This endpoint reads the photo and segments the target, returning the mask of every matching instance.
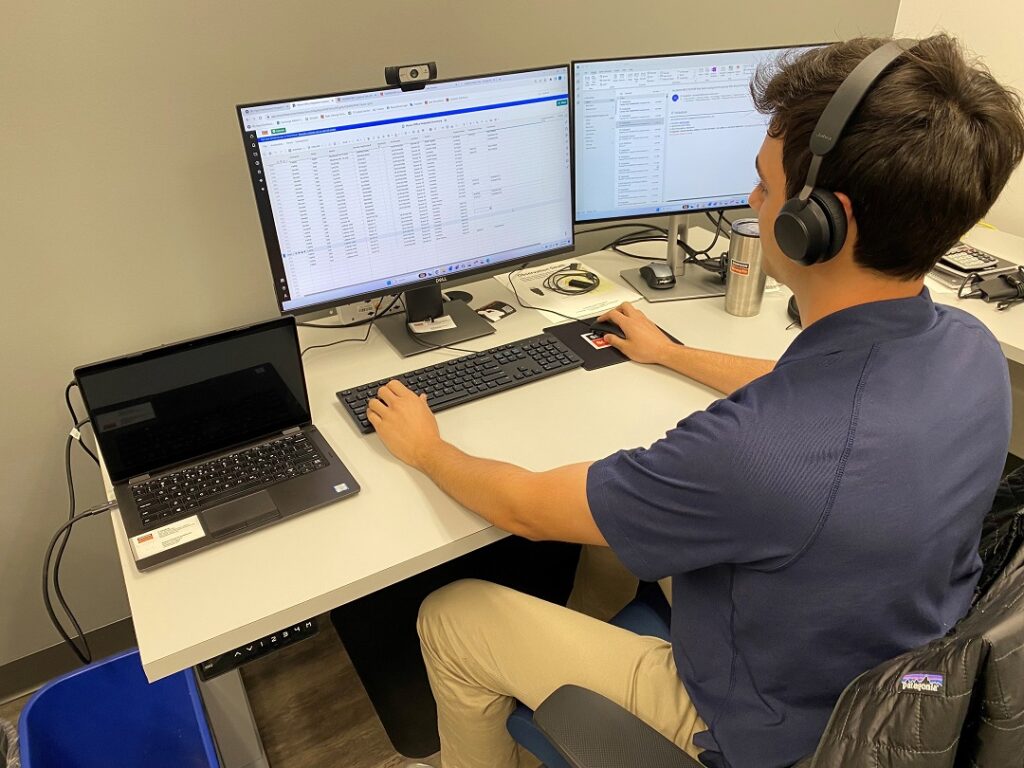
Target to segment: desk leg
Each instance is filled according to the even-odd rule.
[[[196,678],[211,728],[222,762],[222,768],[270,768],[239,671],[237,669],[207,681]]]

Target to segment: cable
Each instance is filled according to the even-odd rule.
[[[731,227],[733,222],[724,217],[724,211],[719,211],[719,218],[717,223],[710,211],[704,211],[705,215],[719,230],[723,221]],[[728,239],[730,239],[729,235],[724,231],[721,233]]]
[[[351,323],[341,323],[323,324],[303,322],[296,322],[298,326],[304,327],[325,329],[346,328],[359,327],[370,323],[389,312],[394,305],[400,300],[400,294],[395,294],[389,304],[382,312],[378,312],[380,305],[384,301],[384,297],[381,297],[374,311],[374,315],[368,318]]]
[[[721,228],[721,224],[724,219],[724,213],[720,211],[716,222],[712,217],[708,211],[708,217],[715,225],[715,235],[711,243],[705,248],[699,251],[694,249],[685,242],[681,243],[688,254],[690,259],[697,261],[699,256],[708,256],[710,252],[715,246],[723,233]]]
[[[388,312],[391,308],[398,300],[399,296],[396,295],[384,310],[380,312],[380,306],[383,301],[383,297],[379,300],[372,317],[354,324],[333,326],[339,328],[350,327],[354,327],[358,325],[367,325],[367,330],[362,338],[347,338],[324,344],[312,345],[301,350],[300,357],[305,355],[310,350],[329,347],[350,342],[366,342],[371,332],[374,321],[384,314]],[[313,326],[316,327],[330,327],[328,326]]]
[[[667,230],[658,226],[647,223],[639,222],[634,223],[628,223],[609,225],[591,228],[584,230],[576,230],[576,234],[584,234],[601,231],[626,227],[640,227],[645,230],[655,229],[667,234]]]
[[[1003,280],[1012,288],[1016,290],[1016,296],[1005,299],[997,304],[997,311],[1003,311],[1024,301],[1024,280],[1021,279],[1024,274],[1024,269],[1018,269],[1020,275],[1011,273],[1002,275]]]
[[[79,422],[77,415],[71,401],[70,392],[72,388],[78,388],[77,382],[73,380],[66,385],[65,394],[65,401],[71,416],[73,424],[76,430],[86,423],[90,423],[88,419]],[[76,438],[83,449],[98,466],[99,462],[97,455],[81,440],[80,433]]]
[[[414,341],[422,346],[433,349],[440,349],[442,348],[454,351],[463,352],[471,354],[475,354],[475,351],[449,345],[441,344],[420,339],[410,328],[406,322],[405,327],[407,335]]]
[[[62,606],[69,616],[82,643],[83,650],[74,642],[58,619],[53,609],[49,594],[49,581],[50,563],[54,549],[59,538],[66,533],[64,539],[65,543],[70,535],[70,531],[74,524],[85,518],[100,514],[116,506],[116,502],[108,502],[76,515],[72,515],[55,533],[48,546],[44,560],[42,578],[43,599],[46,610],[51,621],[63,639],[72,649],[75,654],[83,664],[91,663],[92,655],[87,640],[78,623],[68,609],[58,591],[58,596],[62,602]],[[55,563],[55,575],[57,566]]]
[[[78,418],[71,401],[70,396],[70,392],[72,388],[77,388],[77,382],[73,380],[66,385],[64,396],[66,404],[71,416],[72,423],[77,424]]]
[[[71,521],[76,519],[75,511],[76,503],[71,464],[71,443],[76,440],[85,448],[77,431],[90,420],[86,419],[76,423],[74,428],[69,432],[65,447],[65,459],[66,479],[69,504],[68,521],[53,538],[44,562],[43,585],[43,593],[44,603],[51,621],[63,639],[83,663],[89,663],[91,659],[91,651],[80,624],[71,609],[63,593],[60,577],[60,570],[62,559],[71,535]],[[85,651],[82,651],[65,629],[53,610],[49,592],[49,581],[50,562],[59,537],[60,544],[53,562],[52,588],[62,609],[73,627]],[[110,508],[111,505],[101,506],[100,511]]]
[[[600,279],[597,274],[584,268],[576,261],[566,266],[562,267],[546,276],[543,282],[544,287],[556,294],[572,296],[581,295],[594,291],[600,285]]]
[[[63,594],[60,578],[60,569],[62,558],[69,540],[71,532],[69,528],[67,533],[62,540],[54,563],[53,578],[53,589],[62,608],[70,620],[76,631],[82,639],[87,651],[89,650],[79,623],[70,608]],[[68,517],[70,521],[75,515],[76,502],[72,476],[70,449],[74,434],[84,422],[75,424],[75,428],[68,436],[65,452],[66,474],[69,502],[69,510]]]
[[[590,324],[578,318],[561,313],[551,309],[532,306],[524,304],[517,291],[513,277],[516,273],[528,268],[530,266],[528,262],[518,269],[509,273],[509,284],[513,291],[517,302],[521,308],[528,309],[534,309],[545,312],[549,312],[563,318],[576,322],[582,322],[590,327]]]

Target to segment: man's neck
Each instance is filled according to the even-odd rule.
[[[831,275],[823,274],[810,276],[804,285],[793,287],[800,313],[802,327],[807,328],[818,320],[841,310],[867,303],[897,299],[911,298],[919,295],[924,285],[924,277],[907,281],[880,276],[861,270],[851,272],[844,270],[839,274]]]

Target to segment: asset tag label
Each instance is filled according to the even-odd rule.
[[[131,537],[130,541],[136,561],[180,546],[191,541],[203,538],[206,534],[198,517],[194,516]]]

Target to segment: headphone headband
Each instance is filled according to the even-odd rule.
[[[844,80],[837,89],[821,114],[813,131],[810,142],[812,157],[804,187],[799,196],[804,202],[814,188],[822,157],[835,147],[851,116],[874,84],[897,58],[916,44],[916,39],[901,39],[888,42],[865,57]]]
[[[852,115],[875,83],[898,57],[918,42],[910,39],[890,40],[866,56],[839,85],[819,117],[809,143],[811,157],[804,185],[797,196],[785,202],[775,220],[773,228],[777,244],[788,257],[806,266],[828,261],[840,251],[846,239],[847,231],[846,212],[841,202],[832,191],[816,187],[818,174],[825,155],[835,148]]]

